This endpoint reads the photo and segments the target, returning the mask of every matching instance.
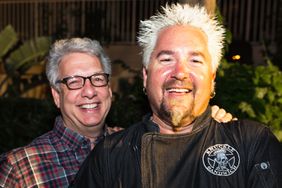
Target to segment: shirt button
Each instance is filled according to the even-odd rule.
[[[261,169],[265,170],[268,169],[268,164],[266,162],[262,162],[260,165]]]

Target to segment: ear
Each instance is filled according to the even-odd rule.
[[[144,66],[143,68],[143,87],[146,88],[147,78],[147,70]]]
[[[110,95],[111,99],[112,97],[112,91],[110,85],[108,87]]]
[[[51,91],[55,105],[59,108],[60,108],[60,94],[57,90],[52,87],[51,90]]]
[[[216,77],[216,73],[213,73],[212,76],[212,80],[214,81]]]
[[[212,81],[211,79],[212,83],[212,91],[215,91],[215,86],[216,82],[215,84],[216,73],[213,73],[212,76]]]

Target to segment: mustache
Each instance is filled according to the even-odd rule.
[[[195,88],[194,84],[189,81],[185,80],[179,80],[171,79],[167,81],[166,81],[163,86],[163,89],[172,88],[185,88],[193,90],[193,88]]]

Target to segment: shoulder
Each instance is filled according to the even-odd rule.
[[[229,136],[235,138],[239,141],[240,140],[246,143],[262,142],[267,141],[265,140],[271,138],[274,136],[269,127],[266,125],[256,121],[245,119],[243,120],[233,121],[226,123],[218,123],[217,126],[220,130]]]
[[[105,137],[104,139],[97,144],[91,153],[92,157],[97,157],[101,155],[106,155],[104,154],[110,152],[112,153],[118,151],[120,151],[126,149],[126,146],[130,146],[134,142],[144,133],[144,127],[142,122],[137,122],[139,123],[134,124],[128,128],[114,133]]]
[[[217,123],[218,126],[224,129],[226,129],[235,133],[237,132],[242,133],[255,134],[259,134],[262,132],[269,131],[269,129],[266,125],[256,121],[245,119],[241,120],[231,121],[230,122],[224,123]]]
[[[248,130],[258,130],[260,131],[268,129],[270,128],[266,127],[268,126],[264,124],[259,122],[247,119],[242,119],[244,120],[238,120],[238,122],[239,126]]]
[[[132,125],[126,129],[123,130],[115,133],[111,135],[105,137],[104,143],[110,144],[119,143],[131,142],[131,140],[136,138],[139,135],[141,135],[145,132],[144,127],[142,122],[138,122],[138,123]]]
[[[139,123],[136,123],[127,128],[120,131],[114,133],[110,135],[107,135],[103,141],[102,142],[109,142],[124,141],[129,139],[133,137],[135,134],[140,132],[140,133],[144,132],[141,130],[145,129],[143,127],[143,123],[141,122],[137,122]]]
[[[35,139],[29,144],[25,146],[14,149],[2,155],[1,159],[1,163],[9,164],[12,166],[18,166],[19,163],[25,163],[25,164],[29,163],[33,163],[40,162],[40,159],[45,156],[43,155],[54,151],[54,148],[52,143],[49,138],[53,135],[49,132],[45,134],[40,136]],[[32,158],[33,160],[30,159]]]
[[[33,159],[38,159],[38,153],[31,152],[36,150],[37,149],[32,147],[26,146],[23,147],[17,148],[10,151],[2,155],[0,161],[0,185],[9,186],[18,184],[23,182],[19,182],[19,180],[23,180],[24,178],[23,177],[31,176],[33,167],[37,165],[38,161]]]
[[[49,134],[45,134],[39,137],[34,140],[29,144],[25,146],[17,148],[3,154],[0,158],[0,186],[3,182],[3,185],[14,185],[19,184],[23,186],[31,185],[35,184],[36,180],[36,175],[41,177],[41,173],[43,173],[42,169],[46,169],[46,167],[50,167],[55,160],[56,156],[56,152],[51,142],[48,141]]]

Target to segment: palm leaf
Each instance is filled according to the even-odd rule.
[[[9,72],[12,72],[22,67],[25,67],[26,71],[31,66],[35,64],[42,62],[38,60],[41,56],[42,57],[47,54],[48,51],[51,43],[51,41],[49,37],[38,37],[38,38],[31,40],[28,41],[24,43],[17,49],[12,53],[10,55],[7,59],[7,67]]]
[[[17,34],[14,29],[11,25],[7,25],[0,33],[0,58],[2,58],[11,48],[13,46],[17,43],[18,39],[18,38]]]

